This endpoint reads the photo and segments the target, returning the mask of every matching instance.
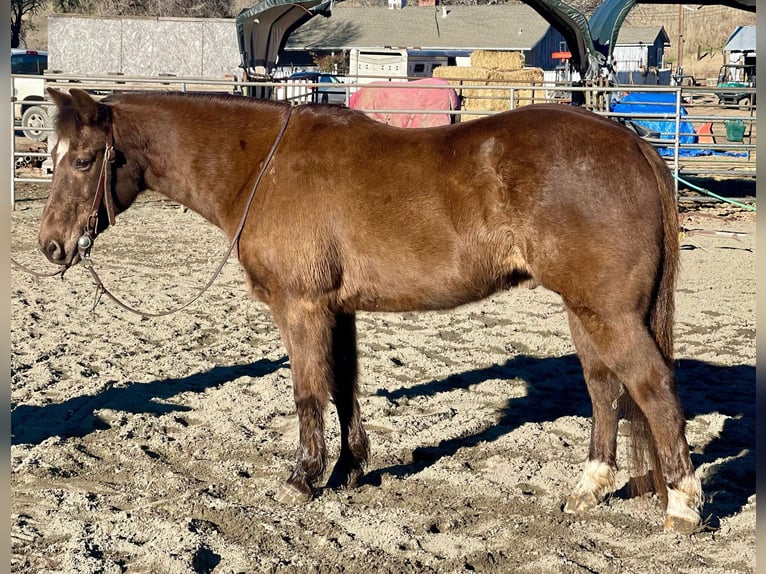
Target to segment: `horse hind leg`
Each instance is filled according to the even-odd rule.
[[[667,501],[665,529],[687,534],[696,531],[701,524],[700,509],[702,502],[701,484],[694,472],[685,435],[685,419],[676,390],[672,369],[664,360],[655,341],[641,317],[628,314],[611,318],[600,317],[587,310],[579,310],[577,314],[598,356],[623,384],[629,395],[645,418],[656,455],[656,467],[653,471],[661,475],[659,482],[667,493],[663,498]]]
[[[369,443],[361,421],[360,408],[357,398],[358,390],[358,372],[355,315],[351,313],[338,313],[335,317],[335,322],[332,332],[333,381],[331,392],[337,411],[341,435],[341,445],[339,458],[328,481],[329,488],[354,486],[362,476],[369,457]]]
[[[568,496],[563,511],[572,514],[582,513],[594,507],[615,490],[616,442],[619,417],[618,404],[623,388],[617,378],[596,354],[578,317],[569,310],[570,331],[582,366],[586,384],[592,404],[593,412],[589,451],[583,474],[573,492]]]

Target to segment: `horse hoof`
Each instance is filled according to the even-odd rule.
[[[568,514],[577,514],[585,512],[595,507],[599,502],[596,496],[591,493],[582,493],[580,494],[571,494],[567,499],[563,511]]]
[[[359,481],[364,475],[364,470],[358,465],[349,465],[339,461],[334,468],[327,482],[327,487],[331,489],[343,489],[356,487]]]
[[[701,520],[692,520],[674,516],[667,515],[665,521],[664,528],[665,532],[673,532],[684,535],[691,535],[701,531],[702,527]]]
[[[666,532],[674,532],[685,535],[689,535],[701,531],[703,527],[699,509],[702,502],[702,494],[700,481],[695,475],[691,474],[682,479],[674,488],[668,488],[668,497],[665,523],[664,528]]]
[[[344,489],[348,489],[353,488],[357,486],[360,480],[364,475],[364,471],[360,469],[351,469],[336,478],[336,484],[338,488]]]
[[[310,490],[306,491],[289,482],[283,484],[281,489],[275,497],[278,502],[285,504],[297,505],[298,504],[305,504],[311,501],[313,497],[313,493]]]
[[[364,471],[361,469],[353,469],[348,475],[345,485],[346,488],[351,488],[356,487],[361,479],[364,475]]]

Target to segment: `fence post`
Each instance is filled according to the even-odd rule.
[[[676,98],[675,121],[675,131],[674,154],[674,183],[676,199],[676,203],[678,199],[679,183],[678,179],[680,172],[680,141],[681,107],[681,86],[676,87]]]
[[[15,96],[11,96],[11,123],[12,129],[10,130],[11,146],[11,151],[10,160],[11,164],[10,169],[10,173],[11,211],[15,210],[15,180],[16,176],[15,157]],[[11,77],[12,89],[14,86],[15,78]]]

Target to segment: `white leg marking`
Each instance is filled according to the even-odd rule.
[[[563,509],[565,513],[576,514],[589,510],[601,502],[606,495],[614,491],[614,468],[604,462],[596,461],[588,461],[585,465],[584,472],[573,493],[569,496]]]
[[[694,475],[688,475],[679,482],[676,489],[668,488],[668,498],[667,513],[668,517],[679,518],[685,521],[695,523],[699,523],[701,519],[699,511],[702,503],[702,493],[700,480]]]
[[[575,494],[591,494],[600,500],[606,495],[614,491],[615,485],[614,469],[606,463],[599,461],[587,461],[583,474],[575,490]]]

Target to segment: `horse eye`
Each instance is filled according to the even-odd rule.
[[[75,162],[75,168],[79,170],[86,170],[92,165],[93,161],[94,160],[82,158],[78,158]]]

